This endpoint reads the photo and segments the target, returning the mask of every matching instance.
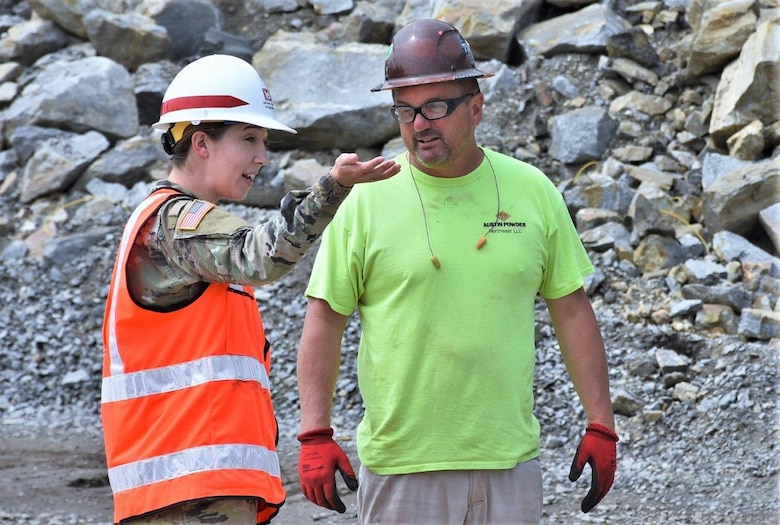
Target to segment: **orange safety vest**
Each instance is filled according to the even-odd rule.
[[[251,287],[213,283],[193,302],[174,311],[154,311],[135,303],[128,290],[126,267],[130,250],[142,226],[169,198],[182,194],[167,188],[153,193],[135,210],[125,227],[114,267],[103,323],[104,358],[101,406],[109,479],[114,495],[115,523],[184,502],[210,497],[259,497],[257,523],[268,523],[285,500],[276,448],[277,428],[269,387],[270,361],[263,325]]]

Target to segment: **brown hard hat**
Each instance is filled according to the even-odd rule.
[[[398,31],[393,38],[385,64],[385,82],[371,89],[371,91],[390,90],[396,88],[471,78],[486,78],[494,75],[476,69],[473,55],[468,43],[456,28],[445,22],[432,19],[426,19],[413,22]]]

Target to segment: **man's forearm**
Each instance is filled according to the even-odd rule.
[[[311,298],[304,323],[297,360],[297,375],[301,409],[301,432],[330,426],[332,399],[339,370],[341,354],[341,341],[347,318],[331,309],[327,302]]]
[[[610,398],[608,368],[603,340],[596,319],[589,301],[583,290],[561,299],[548,301],[548,305],[565,365],[582,404],[589,422],[596,422],[615,429],[614,417]]]

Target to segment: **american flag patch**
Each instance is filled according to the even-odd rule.
[[[186,211],[179,218],[177,225],[177,229],[182,230],[195,230],[203,218],[214,206],[214,204],[206,201],[198,200],[194,200],[189,206]]]

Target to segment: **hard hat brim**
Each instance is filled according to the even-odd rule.
[[[471,78],[488,78],[494,76],[494,74],[485,72],[475,68],[472,68],[438,75],[409,76],[387,80],[371,89],[370,91],[375,92],[394,89],[411,86],[461,80]]]
[[[151,126],[154,128],[165,131],[173,124],[180,122],[216,122],[225,121],[238,122],[257,126],[265,129],[283,131],[293,134],[297,134],[296,130],[276,120],[258,115],[243,115],[234,113],[230,115],[222,115],[223,118],[213,118],[216,116],[210,116],[204,115],[204,119],[193,119],[192,111],[187,111],[187,118],[183,118],[174,111],[166,114],[157,122]]]

